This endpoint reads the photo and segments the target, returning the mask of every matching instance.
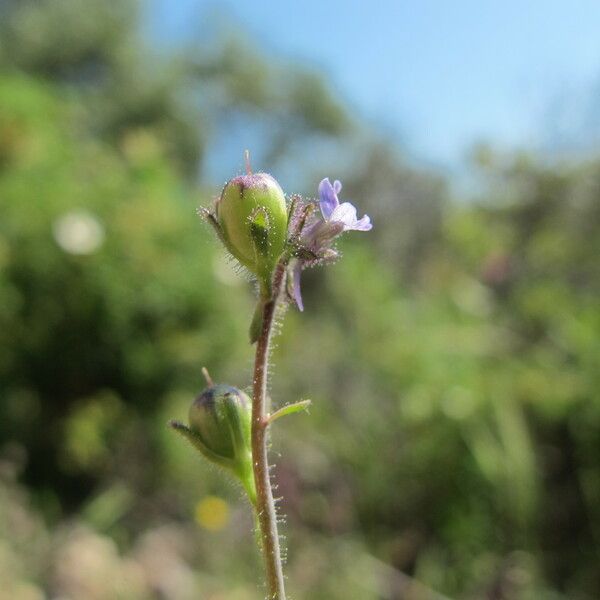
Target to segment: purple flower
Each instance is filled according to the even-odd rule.
[[[301,244],[316,257],[316,260],[337,257],[336,252],[329,247],[334,239],[346,231],[368,231],[373,228],[368,215],[364,215],[361,219],[357,219],[357,209],[349,202],[340,203],[338,197],[342,187],[341,181],[335,180],[333,186],[329,179],[325,177],[318,186],[320,208],[323,220],[318,220],[306,227],[301,235]],[[300,286],[300,278],[301,272],[306,262],[311,262],[299,258],[294,265],[292,273],[292,288],[291,293],[300,311],[303,311],[303,305]]]
[[[343,224],[343,231],[348,231],[352,230],[361,231],[368,231],[372,229],[372,225],[369,216],[365,215],[359,220],[357,218],[357,210],[350,202],[339,203],[338,195],[342,188],[341,182],[337,180],[332,185],[327,177],[320,182],[318,190],[320,199],[320,208],[325,222]]]

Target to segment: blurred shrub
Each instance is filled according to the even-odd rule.
[[[29,452],[28,477],[33,484],[59,490],[75,474],[97,477],[115,449],[119,439],[130,435],[136,414],[153,414],[164,394],[182,385],[197,389],[201,364],[218,365],[239,355],[239,345],[228,341],[245,337],[243,321],[232,318],[236,308],[246,307],[249,300],[215,278],[216,260],[211,246],[201,239],[205,233],[194,213],[197,200],[180,184],[162,157],[160,144],[148,131],[132,130],[124,141],[123,155],[78,132],[76,108],[47,86],[19,76],[0,79],[0,195],[2,204],[0,292],[3,308],[0,318],[0,381],[4,398],[0,410],[0,437],[25,444]]]

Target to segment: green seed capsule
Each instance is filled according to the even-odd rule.
[[[247,395],[239,389],[226,385],[221,384],[206,388],[192,404],[189,410],[189,423],[190,429],[199,435],[206,447],[216,455],[224,459],[235,461],[240,454],[250,450],[251,402]]]
[[[173,420],[170,425],[192,443],[208,460],[232,471],[241,481],[250,499],[254,504],[256,496],[252,466],[251,445],[251,424],[252,408],[250,398],[239,389],[226,385],[210,385],[193,402],[189,410],[189,427]]]
[[[284,249],[287,232],[287,211],[284,193],[275,179],[263,172],[235,177],[226,184],[216,205],[216,216],[229,250],[241,263],[258,276],[260,281],[268,284],[275,266]]]

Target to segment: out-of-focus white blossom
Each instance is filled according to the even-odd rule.
[[[53,232],[55,240],[60,247],[66,252],[77,255],[87,255],[97,251],[104,241],[105,237],[105,232],[103,226],[96,216],[86,211],[79,210],[66,213],[57,219],[53,225]]]

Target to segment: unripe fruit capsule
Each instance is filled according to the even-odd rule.
[[[276,264],[284,249],[287,232],[287,208],[283,191],[275,179],[266,173],[257,173],[235,177],[226,184],[216,205],[216,216],[229,250],[241,263],[258,276],[261,281],[268,281]]]
[[[245,460],[247,456],[241,456],[250,450],[251,406],[250,400],[246,394],[240,390],[231,386],[219,384],[207,388],[195,399],[190,408],[188,417],[190,429],[198,435],[206,447],[213,453],[219,457],[237,462],[241,459]]]

